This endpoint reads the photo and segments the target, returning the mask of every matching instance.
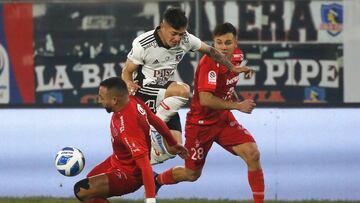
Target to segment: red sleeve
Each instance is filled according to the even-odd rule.
[[[143,184],[144,185],[146,198],[155,198],[155,184],[153,175],[153,171],[151,166],[150,163],[148,156],[143,156],[140,158],[135,160],[137,166],[141,169]]]
[[[202,91],[215,92],[216,88],[219,67],[216,66],[217,63],[207,56],[203,56],[198,66],[198,91],[200,92]]]
[[[177,144],[177,142],[173,136],[172,135],[169,129],[165,123],[151,111],[151,110],[144,102],[137,98],[136,99],[142,106],[145,110],[146,111],[149,123],[164,137],[167,142],[169,146],[173,146]]]

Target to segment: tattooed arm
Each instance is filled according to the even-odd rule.
[[[217,62],[225,66],[230,70],[232,70],[234,67],[234,65],[221,53],[213,47],[209,46],[208,46],[203,53],[207,55],[213,59]]]
[[[245,66],[243,67],[238,66],[234,66],[229,59],[228,59],[220,52],[213,47],[206,44],[207,43],[202,42],[200,49],[198,51],[202,53],[207,55],[213,59],[217,62],[225,66],[230,70],[234,72],[240,73],[245,72],[246,74],[252,72],[252,70]]]

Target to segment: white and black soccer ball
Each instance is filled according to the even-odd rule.
[[[77,175],[83,170],[85,163],[85,159],[83,153],[78,149],[74,147],[66,147],[64,148],[58,152],[55,158],[55,166],[60,173],[65,176],[73,176]]]

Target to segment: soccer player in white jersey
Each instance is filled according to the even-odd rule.
[[[230,70],[237,73],[245,72],[246,74],[253,71],[247,67],[234,66],[224,55],[214,48],[208,45],[195,36],[187,32],[187,26],[188,22],[187,18],[182,10],[178,8],[168,8],[163,15],[163,19],[159,26],[153,30],[144,33],[135,38],[132,44],[132,49],[128,55],[128,58],[123,68],[122,77],[128,87],[129,92],[139,97],[167,124],[175,138],[181,143],[182,141],[180,118],[179,119],[178,110],[187,103],[190,95],[190,87],[186,84],[172,80],[178,64],[186,53],[190,51],[198,51],[207,55]],[[172,152],[167,150],[166,145],[163,141],[161,136],[153,129],[151,135],[152,139],[151,160],[152,164],[160,163],[168,159],[173,157]]]

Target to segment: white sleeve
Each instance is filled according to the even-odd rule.
[[[201,45],[202,41],[197,37],[189,33],[188,32],[188,36],[191,47],[190,46],[190,51],[196,51],[200,49],[201,47]]]
[[[144,65],[144,59],[143,54],[144,56],[144,51],[143,47],[139,44],[137,40],[134,40],[132,44],[132,48],[128,55],[127,54],[127,58],[131,60],[134,64],[139,65]]]

